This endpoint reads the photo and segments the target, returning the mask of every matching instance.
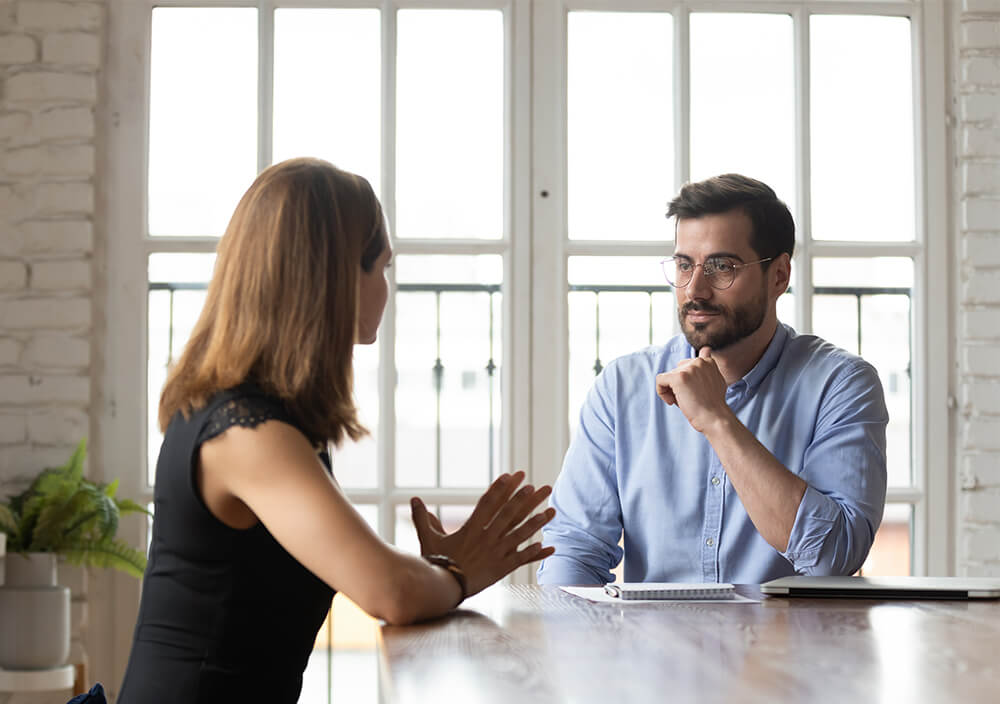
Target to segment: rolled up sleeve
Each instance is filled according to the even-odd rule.
[[[800,476],[809,484],[799,505],[786,551],[782,553],[798,573],[812,575],[851,575],[861,567],[870,550],[884,510],[887,480],[885,431],[888,419],[882,387],[875,368],[859,359],[830,389],[820,410],[813,440],[807,448]]]

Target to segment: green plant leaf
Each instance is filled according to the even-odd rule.
[[[65,501],[52,501],[44,504],[38,514],[38,518],[33,527],[29,549],[35,551],[59,551],[68,539],[71,539],[74,531],[80,531],[80,526],[100,516],[100,507],[95,506],[92,495],[86,488],[82,488]]]
[[[17,542],[19,532],[18,527],[19,522],[16,515],[9,506],[0,504],[0,532],[8,534],[8,541],[12,544]]]
[[[141,552],[117,540],[107,540],[97,542],[68,545],[60,552],[73,564],[97,567],[108,567],[125,572],[133,576],[141,578],[144,572],[147,563],[146,556]]]
[[[116,502],[121,515],[131,514],[132,513],[142,513],[148,516],[152,516],[152,513],[144,506],[128,499],[117,499]]]
[[[83,465],[85,460],[87,443],[85,438],[83,438],[66,464],[63,468],[68,476],[76,481],[80,481],[83,476]]]
[[[119,483],[117,479],[105,485],[92,482],[83,476],[83,467],[86,456],[86,440],[82,439],[67,463],[60,467],[47,468],[40,472],[23,492],[10,498],[9,504],[0,506],[0,530],[8,534],[8,550],[13,553],[33,550],[59,553],[76,564],[119,569],[135,576],[142,576],[146,562],[145,555],[115,538],[121,513],[147,512],[143,506],[130,500],[115,499]]]

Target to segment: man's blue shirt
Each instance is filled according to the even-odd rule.
[[[598,377],[581,410],[580,423],[551,496],[558,515],[543,529],[544,543],[557,549],[538,570],[540,584],[598,584],[614,580],[610,570],[623,557],[619,542],[624,530],[624,581],[730,582],[755,584],[790,574],[835,575],[854,573],[863,564],[881,520],[886,492],[885,430],[888,418],[879,376],[871,364],[813,335],[799,335],[781,323],[762,357],[747,375],[727,388],[726,401],[739,419],[782,464],[809,484],[797,511],[787,550],[781,554],[757,532],[707,438],[692,428],[679,408],[665,404],[656,394],[655,376],[696,355],[684,337],[613,360]]]

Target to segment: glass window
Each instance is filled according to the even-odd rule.
[[[664,344],[678,329],[675,298],[662,273],[659,257],[619,257],[575,256],[568,259],[569,353],[569,420],[571,429],[576,427],[580,409],[597,373],[611,360],[653,344]]]
[[[911,364],[911,296],[914,272],[911,258],[816,258],[813,263],[813,326],[815,333],[851,352],[861,355],[877,369],[882,383],[889,415],[887,434],[888,481],[890,486],[910,486],[912,482],[911,456],[912,432]]]
[[[396,366],[398,382],[396,393],[396,485],[403,487],[441,486],[454,487],[485,487],[499,472],[499,433],[501,418],[499,378],[502,361],[501,295],[502,257],[495,255],[463,256],[401,255],[394,259],[397,271],[396,312]]]
[[[691,72],[690,101],[691,180],[696,181],[724,173],[737,172],[763,181],[772,187],[795,213],[796,206],[795,153],[795,115],[793,25],[790,15],[731,13],[693,13],[690,17],[690,60]]]
[[[158,402],[170,367],[180,356],[203,307],[206,288],[214,266],[215,254],[169,253],[157,253],[149,255],[148,264],[147,387],[147,480],[150,486],[154,484],[156,463],[162,439],[158,423]]]
[[[912,516],[912,506],[908,504],[886,504],[882,521],[871,550],[859,574],[866,576],[905,576],[911,574]]]
[[[379,436],[379,347],[377,343],[370,345],[355,345],[353,362],[354,372],[354,394],[360,421],[371,433],[355,442],[345,439],[339,448],[331,448],[331,458],[334,475],[344,489],[362,488],[374,488],[378,485],[377,466],[377,444]]]
[[[399,237],[502,238],[504,231],[503,201],[504,197],[504,67],[503,14],[495,10],[399,10],[397,27],[396,202],[395,232]]]
[[[236,203],[257,173],[257,10],[248,8],[157,8],[152,10],[149,147],[149,182],[148,225],[150,235],[222,236]]]
[[[913,82],[910,19],[903,17],[816,15],[810,18],[811,201],[813,238],[831,240],[890,241],[915,239]]]
[[[282,9],[275,10],[274,29],[274,117],[273,160],[277,162],[296,156],[313,156],[323,158],[346,170],[365,176],[377,195],[381,188],[381,33],[380,11],[373,9]]]
[[[667,195],[674,189],[672,15],[662,13],[569,12],[568,25],[567,131],[568,135],[568,230],[570,239],[650,240],[668,238],[667,224],[664,219]]]

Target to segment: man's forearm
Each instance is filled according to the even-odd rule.
[[[721,417],[704,430],[704,434],[715,451],[751,520],[762,537],[779,552],[786,552],[799,507],[807,486],[806,482],[791,472],[760,443],[735,415],[730,413]]]

